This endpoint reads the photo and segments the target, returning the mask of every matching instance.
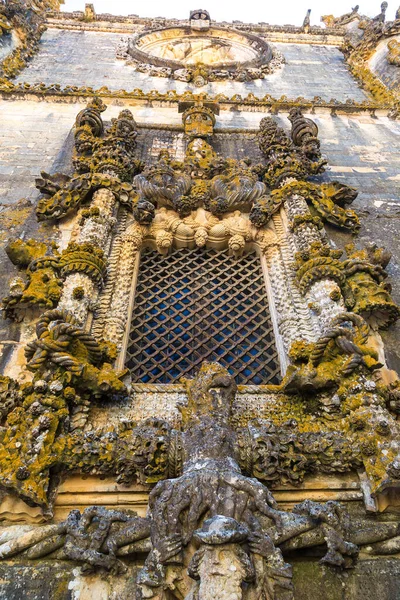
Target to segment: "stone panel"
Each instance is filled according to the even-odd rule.
[[[388,63],[388,49],[387,45],[390,40],[395,40],[400,43],[400,36],[394,36],[384,40],[379,43],[373,56],[369,62],[369,66],[374,73],[380,78],[387,87],[394,90],[400,90],[400,68],[399,66]]]
[[[77,113],[80,109],[80,105],[52,104],[24,101],[16,101],[12,102],[0,101],[0,203],[4,205],[16,202],[22,198],[33,199],[37,194],[34,179],[39,175],[41,170],[48,170],[53,166],[57,169],[56,161],[72,127]]]
[[[367,598],[383,600],[400,600],[400,561],[393,559],[380,559],[378,560],[361,560],[353,570],[338,571],[319,565],[317,561],[307,561],[303,560],[293,561],[294,573],[294,584],[296,592],[296,600],[329,600],[363,600]]]
[[[134,68],[115,58],[117,45],[122,37],[118,34],[99,32],[67,31],[48,29],[42,37],[40,52],[17,78],[17,82],[31,82],[58,83],[62,85],[90,86],[96,88],[107,86],[112,90],[141,88],[144,92],[156,89],[163,92],[173,89],[180,93],[193,88],[192,84],[154,77],[135,72]],[[276,47],[287,58],[287,65],[265,79],[247,83],[231,82],[213,83],[198,89],[213,94],[223,93],[228,96],[236,94],[246,95],[251,92],[261,97],[268,93],[276,97],[286,95],[291,98],[302,96],[309,98],[320,96],[329,101],[333,97],[342,101],[351,98],[358,101],[364,100],[366,96],[349,73],[341,53],[337,48],[303,44],[288,44],[276,43]]]

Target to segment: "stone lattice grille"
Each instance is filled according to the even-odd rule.
[[[155,251],[145,248],[142,253],[135,298],[126,363],[131,371],[133,381],[137,383],[169,383],[178,382],[180,377],[194,375],[204,360],[221,362],[235,377],[239,384],[258,384],[275,383],[279,381],[279,368],[260,259],[254,251],[239,259],[229,256],[227,252],[202,249],[175,249],[167,256],[161,256]]]

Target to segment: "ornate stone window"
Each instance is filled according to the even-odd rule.
[[[180,377],[194,375],[203,361],[219,361],[235,376],[237,383],[246,384],[279,383],[279,366],[261,262],[257,252],[253,249],[239,257],[232,256],[225,250],[198,248],[174,248],[167,256],[162,256],[155,250],[144,248],[141,255],[126,357],[126,366],[131,370],[132,380],[136,383],[170,383],[179,382]]]

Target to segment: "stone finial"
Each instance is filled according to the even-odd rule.
[[[84,17],[86,21],[94,21],[96,18],[96,14],[95,10],[94,5],[93,3],[86,3],[85,6]]]
[[[381,3],[381,11],[377,16],[373,18],[373,21],[378,22],[384,23],[386,18],[386,11],[388,7],[388,2],[385,1]]]
[[[310,21],[311,9],[309,9],[308,8],[307,13],[303,22],[303,26],[302,27],[304,32],[307,34],[310,28]]]

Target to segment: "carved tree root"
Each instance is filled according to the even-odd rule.
[[[154,527],[152,537],[153,544],[156,548],[160,541],[178,532],[181,536],[184,546],[188,543],[202,518],[207,512],[211,516],[222,515],[233,518],[237,521],[245,523],[251,531],[260,531],[262,528],[254,513],[258,511],[274,521],[277,527],[281,527],[281,515],[271,494],[261,483],[254,479],[249,479],[241,475],[203,469],[183,476],[177,479],[160,482],[150,495],[149,507],[152,512]]]

